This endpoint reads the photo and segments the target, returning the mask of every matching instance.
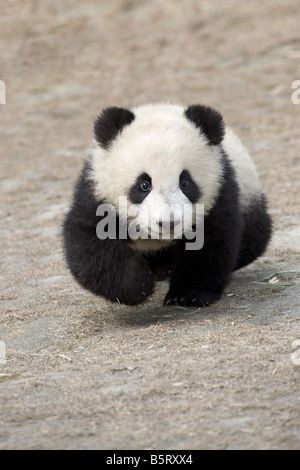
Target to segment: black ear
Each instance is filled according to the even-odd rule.
[[[110,107],[103,110],[96,120],[94,124],[94,131],[95,137],[97,141],[104,149],[108,148],[110,144],[122,130],[124,126],[128,125],[133,121],[135,117],[133,113],[129,110],[123,108],[115,107]]]
[[[190,105],[185,111],[185,116],[196,125],[196,127],[200,128],[208,139],[210,145],[219,145],[222,141],[224,136],[225,130],[225,126],[222,115],[217,111],[210,107],[202,105]]]

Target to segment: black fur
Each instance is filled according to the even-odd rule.
[[[151,177],[146,173],[142,173],[137,179],[130,189],[129,194],[130,199],[133,204],[137,204],[142,203],[145,198],[147,197],[151,190],[151,183],[152,185]],[[150,188],[148,191],[144,191],[141,187],[141,185],[144,181],[149,183],[150,184]]]
[[[98,143],[105,149],[107,149],[111,143],[116,137],[122,131],[125,126],[131,124],[135,117],[133,113],[127,109],[115,107],[110,107],[103,110],[96,120],[94,126],[94,131],[95,137]]]
[[[65,219],[63,226],[63,236],[65,257],[69,268],[77,281],[85,288],[96,294],[113,301],[132,305],[140,303],[153,292],[154,284],[154,277],[145,259],[134,250],[127,241],[118,239],[114,240],[109,239],[101,240],[97,237],[96,226],[100,219],[96,215],[96,210],[101,201],[95,201],[92,182],[88,178],[89,162],[86,162],[76,186],[72,206]]]
[[[225,132],[225,127],[222,115],[217,111],[210,107],[202,105],[190,105],[185,111],[185,116],[199,128],[202,130],[208,139],[210,145],[218,145],[222,142]]]
[[[172,244],[165,248],[161,250],[153,252],[147,252],[143,256],[147,261],[151,270],[154,274],[157,281],[165,280],[169,278],[175,266],[176,252],[176,243],[172,243]]]
[[[183,180],[185,180],[188,182],[188,186],[186,189],[180,186],[182,191],[186,196],[192,203],[196,203],[199,199],[201,195],[201,193],[200,189],[191,176],[189,171],[187,170],[183,170],[180,176],[180,185]]]
[[[242,215],[239,208],[239,193],[233,170],[224,153],[223,157],[224,171],[224,181],[218,198],[214,207],[206,217],[204,223],[204,245],[202,249],[197,251],[185,249],[185,240],[180,240],[177,246],[176,265],[171,277],[169,290],[164,301],[165,305],[177,304],[185,306],[193,305],[199,307],[203,307],[211,304],[220,298],[223,291],[229,280],[238,256],[242,227]]]
[[[262,195],[254,199],[247,209],[243,216],[243,228],[240,245],[239,255],[235,266],[235,270],[239,269],[249,264],[263,254],[271,237],[272,231],[272,221],[268,213],[264,196]]]

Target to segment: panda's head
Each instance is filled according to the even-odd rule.
[[[177,238],[182,235],[184,214],[188,213],[188,207],[194,215],[190,220],[190,229],[195,222],[196,204],[204,204],[204,213],[208,213],[215,203],[222,181],[222,157],[219,146],[224,136],[224,124],[221,114],[209,107],[196,104],[187,108],[178,105],[162,104],[153,104],[138,107],[132,110],[114,107],[105,109],[97,119],[94,126],[95,138],[90,152],[91,166],[91,175],[97,200],[104,201],[113,205],[122,219],[127,218],[129,224],[132,218],[137,219],[142,233],[149,233],[150,226],[152,234],[157,230],[161,238]],[[128,201],[127,205],[120,207],[120,196]],[[139,211],[128,211],[130,204]]]

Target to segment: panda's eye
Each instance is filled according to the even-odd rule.
[[[145,180],[140,183],[140,187],[142,191],[146,192],[151,190],[151,183],[149,181]]]
[[[186,190],[189,186],[189,181],[186,179],[182,179],[180,182],[180,188],[184,190]]]

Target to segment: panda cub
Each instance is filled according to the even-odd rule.
[[[95,294],[110,300],[130,305],[142,303],[154,290],[155,282],[168,276],[171,283],[163,304],[201,307],[208,306],[220,299],[233,271],[249,264],[263,253],[270,239],[272,223],[267,211],[265,200],[253,162],[238,138],[224,123],[221,114],[208,106],[194,105],[188,107],[166,104],[149,104],[131,110],[115,107],[106,108],[97,118],[94,127],[95,136],[74,191],[73,201],[63,223],[63,237],[65,257],[70,270],[80,284]]]

